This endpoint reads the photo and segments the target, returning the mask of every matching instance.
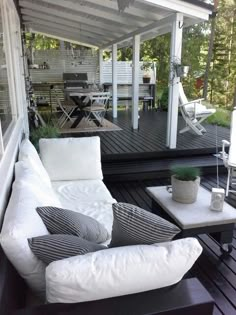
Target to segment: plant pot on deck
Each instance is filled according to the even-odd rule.
[[[200,179],[199,175],[194,181],[183,181],[176,178],[175,175],[171,175],[172,191],[172,199],[180,203],[186,204],[190,204],[195,202],[197,198],[198,191],[200,184]]]

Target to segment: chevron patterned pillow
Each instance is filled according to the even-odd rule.
[[[123,246],[127,245],[146,244],[151,244],[168,241],[172,240],[176,234],[180,233],[180,230],[177,226],[158,216],[134,205],[126,203],[114,203],[113,206],[113,215],[114,217],[112,231],[112,239],[109,247]]]

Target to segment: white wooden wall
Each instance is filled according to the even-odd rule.
[[[124,84],[131,84],[132,82],[132,62],[130,61],[119,61],[117,64],[117,83]],[[103,62],[103,82],[110,83],[112,83],[112,62],[110,61],[105,61],[107,62]],[[139,84],[143,83],[143,72],[144,72],[141,68],[143,62],[140,62],[139,79]],[[151,83],[155,83],[156,80],[155,76],[155,72],[156,71],[152,70],[150,71],[151,77]]]
[[[94,82],[94,79],[98,84],[99,80],[99,75],[98,52],[94,49],[90,50],[84,50],[79,54],[75,49],[73,56],[70,50],[43,50],[35,51],[34,56],[34,64],[41,64],[46,61],[49,65],[50,69],[30,69],[31,78],[33,83],[48,82],[62,82],[62,76],[63,72],[69,72],[74,73],[78,72],[82,73],[84,72],[88,73],[88,82]],[[117,64],[117,83],[128,84],[132,83],[132,62],[126,61],[118,61]],[[112,61],[103,61],[103,82],[110,83],[112,82]],[[143,70],[141,70],[142,62],[140,62],[139,82],[142,84]],[[155,70],[151,72],[151,83],[155,83],[156,80],[155,75]]]
[[[70,50],[42,50],[34,52],[34,64],[41,64],[46,61],[49,65],[50,69],[30,69],[30,73],[33,83],[46,82],[62,82],[62,76],[64,72],[77,73],[84,73],[82,72],[88,73],[88,81],[93,82],[98,80],[98,56],[96,50],[86,50],[81,53],[77,56],[76,49],[74,55],[72,55]]]

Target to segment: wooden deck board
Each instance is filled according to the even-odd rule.
[[[212,153],[215,152],[216,140],[216,127],[212,125],[205,125],[207,133],[202,136],[199,136],[189,132],[182,134],[178,134],[177,145],[177,150],[170,150],[166,148],[166,139],[167,113],[160,111],[140,111],[139,130],[132,131],[131,126],[131,119],[129,111],[122,110],[118,112],[118,119],[113,119],[109,111],[107,118],[123,130],[118,131],[96,132],[97,133],[67,134],[66,136],[78,137],[87,136],[99,135],[101,139],[101,144],[102,160],[115,160],[141,158],[150,156],[153,157],[171,157],[187,155]],[[217,127],[218,141],[218,145],[221,146],[222,139],[229,140],[229,129],[221,127]],[[179,116],[178,128],[179,130],[185,126],[182,117]]]
[[[198,278],[212,295],[215,301],[214,315],[236,315],[236,228],[234,232],[233,250],[229,257],[222,256],[219,245],[214,239],[207,235],[200,235],[198,238],[203,248],[203,253],[191,270],[189,276],[194,276]],[[125,182],[114,183],[110,182],[106,183],[114,198],[115,198],[119,201],[132,203],[151,211],[151,200],[149,196],[145,191],[145,187],[153,185],[165,185],[169,183],[169,179],[149,179],[149,180]],[[213,187],[216,187],[216,177],[211,175],[202,177],[202,186],[209,190]],[[236,208],[236,194],[230,194],[226,201]],[[220,175],[220,187],[225,188],[227,175]]]

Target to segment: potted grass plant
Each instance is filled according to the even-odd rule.
[[[176,166],[171,169],[172,173],[171,179],[172,187],[172,199],[178,202],[186,204],[190,204],[195,202],[197,198],[198,191],[200,183],[200,171],[198,168],[190,167]]]

